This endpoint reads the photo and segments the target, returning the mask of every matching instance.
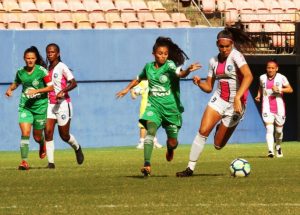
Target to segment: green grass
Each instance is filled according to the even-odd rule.
[[[56,150],[56,170],[45,169],[46,160],[39,160],[37,151],[32,151],[30,155],[30,164],[32,168],[28,171],[18,171],[17,167],[19,163],[19,152],[0,152],[1,165],[0,170],[0,214],[122,214],[180,214],[184,215],[197,214],[253,214],[257,215],[272,214],[300,214],[300,143],[291,142],[282,144],[284,158],[266,158],[266,144],[230,144],[220,151],[214,150],[212,145],[207,145],[201,158],[198,163],[194,176],[189,178],[176,178],[175,173],[186,168],[189,153],[190,145],[180,145],[176,151],[174,160],[170,163],[165,160],[165,149],[155,149],[153,153],[152,168],[152,176],[143,179],[139,171],[143,161],[143,151],[130,147],[121,147],[84,150],[86,161],[81,167],[76,164],[73,150]],[[229,175],[229,163],[237,157],[242,157],[249,161],[252,167],[250,177],[242,178],[234,178]]]

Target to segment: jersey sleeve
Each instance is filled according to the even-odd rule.
[[[289,85],[289,82],[287,78],[283,75],[282,76],[282,85],[286,87],[287,86]]]
[[[210,77],[213,77],[214,75],[214,62],[213,64],[214,60],[213,57],[211,60],[210,58],[208,70],[208,75],[206,76]]]
[[[53,85],[51,76],[48,71],[48,70],[41,66],[38,68],[42,71],[42,75],[44,83],[48,86],[49,86]]]
[[[72,80],[73,79],[74,79],[73,73],[71,71],[65,64],[62,69],[63,69],[62,73],[63,75],[67,80],[68,81]]]
[[[19,75],[19,71],[17,71],[14,81],[14,83],[18,84],[18,85],[22,83],[20,78]]]
[[[137,80],[139,80],[139,81],[147,79],[146,72],[147,68],[146,70],[147,66],[146,64],[145,66],[138,76],[137,75]]]
[[[233,54],[232,58],[235,63],[238,67],[239,68],[240,68],[244,65],[247,64],[247,63],[243,55],[243,54],[238,51],[235,51]]]

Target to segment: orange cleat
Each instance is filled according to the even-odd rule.
[[[24,160],[22,160],[18,168],[20,170],[29,170],[29,166],[27,162]]]
[[[39,155],[40,159],[44,159],[46,156],[46,143],[45,142],[42,144],[40,144],[39,153]]]

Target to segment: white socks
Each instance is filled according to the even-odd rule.
[[[46,146],[46,151],[48,162],[49,163],[54,163],[54,149],[55,149],[54,145],[54,141],[53,140],[51,141],[47,141],[45,142]]]
[[[70,140],[69,138],[68,143],[74,150],[78,150],[79,149],[79,145],[77,141],[73,135],[71,133],[70,136]]]
[[[193,142],[190,153],[188,167],[192,170],[194,171],[196,164],[196,163],[202,152],[204,148],[205,142],[206,144],[207,137],[205,137],[199,134],[199,132],[198,132]]]
[[[273,154],[274,152],[274,125],[272,124],[268,124],[270,125],[266,125],[266,141],[268,146],[268,150],[272,152]]]

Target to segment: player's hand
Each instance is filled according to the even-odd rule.
[[[199,85],[201,82],[201,78],[198,76],[194,76],[193,78],[193,82],[196,86],[200,86]]]
[[[194,72],[196,70],[200,69],[202,66],[198,63],[194,63],[192,64],[186,69],[190,72]]]
[[[234,111],[237,113],[242,114],[243,110],[240,98],[234,98],[234,105],[233,103],[234,107]]]
[[[13,91],[11,89],[7,89],[6,93],[4,94],[8,97],[11,97],[13,95]]]
[[[273,92],[276,93],[280,93],[280,89],[276,86],[273,86],[272,89]]]
[[[62,99],[65,95],[66,94],[62,91],[61,91],[56,95],[56,99]]]
[[[128,92],[128,90],[126,89],[124,89],[122,90],[117,93],[116,92],[116,97],[119,98],[121,98],[125,96]]]
[[[255,99],[256,102],[260,102],[260,96],[256,96]]]
[[[39,92],[35,89],[28,89],[28,91],[26,93],[27,97],[28,95],[29,97],[34,95],[38,93]]]
[[[133,89],[130,90],[131,97],[132,99],[136,99],[137,97],[137,95]]]

